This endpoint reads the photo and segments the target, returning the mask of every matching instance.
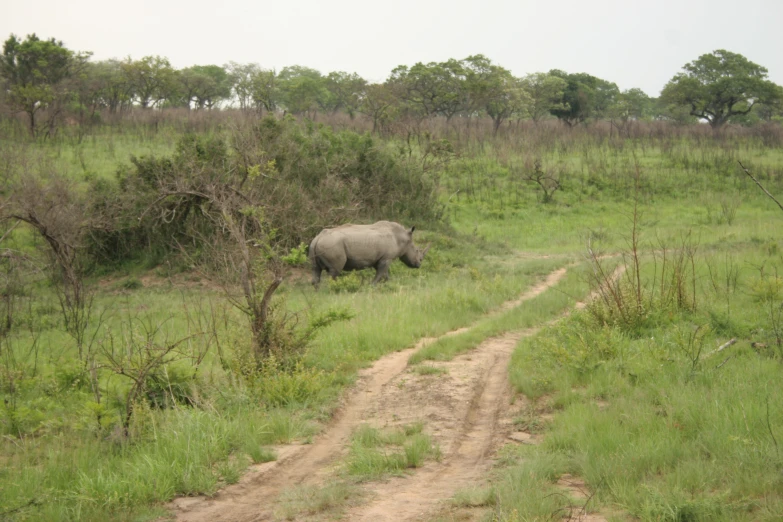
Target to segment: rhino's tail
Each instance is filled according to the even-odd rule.
[[[318,262],[316,253],[317,245],[320,236],[316,236],[309,245],[308,250],[308,258],[311,264],[315,268]]]

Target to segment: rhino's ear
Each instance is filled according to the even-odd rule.
[[[409,234],[411,234],[412,235],[415,230],[415,226],[412,226],[412,227],[409,232]]]

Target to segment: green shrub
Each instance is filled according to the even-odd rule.
[[[176,365],[169,365],[157,368],[147,375],[145,382],[145,396],[151,406],[157,408],[166,408],[175,405],[192,405],[194,390],[197,385],[193,375],[193,370]]]
[[[264,222],[269,224],[274,245],[290,253],[283,258],[289,265],[304,262],[305,245],[324,224],[338,224],[351,220],[389,219],[414,223],[419,226],[439,223],[442,210],[437,200],[437,179],[424,171],[423,166],[408,156],[395,154],[389,147],[368,135],[346,130],[338,132],[324,125],[301,124],[290,118],[278,119],[270,116],[251,127],[234,128],[230,133],[208,136],[186,134],[179,139],[171,156],[131,156],[130,164],[118,168],[116,184],[100,178],[92,182],[90,192],[93,212],[110,218],[109,222],[91,234],[89,249],[96,262],[118,264],[124,260],[145,257],[161,260],[180,253],[183,247],[191,257],[198,258],[199,242],[226,234],[202,211],[206,192],[220,192],[220,187],[261,195],[262,201],[251,201],[249,207],[264,209]]]
[[[271,407],[279,407],[297,404],[302,405],[318,401],[322,394],[331,387],[335,377],[323,371],[306,367],[298,362],[293,368],[287,369],[275,357],[271,357],[265,361],[261,370],[255,377],[253,386],[256,394],[263,403]]]
[[[341,274],[340,276],[334,279],[329,279],[328,283],[330,291],[334,293],[357,293],[362,287],[365,279],[360,271],[353,271]]]
[[[563,367],[580,372],[589,372],[598,366],[619,356],[628,340],[621,330],[604,325],[595,324],[589,315],[578,313],[564,324],[549,329],[548,334],[540,335],[534,357],[543,361],[548,365]]]
[[[298,247],[295,247],[290,250],[289,254],[281,257],[282,261],[291,266],[301,266],[307,264],[308,260],[307,253],[307,245],[304,243],[300,243]]]

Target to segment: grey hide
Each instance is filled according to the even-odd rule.
[[[346,225],[322,230],[311,242],[308,254],[313,273],[312,283],[317,288],[320,282],[322,270],[326,270],[334,279],[343,271],[359,270],[371,267],[376,268],[376,274],[372,283],[375,284],[382,280],[388,280],[389,265],[398,258],[410,268],[419,268],[429,247],[422,251],[413,244],[412,236],[415,226],[409,230],[396,222],[380,221],[370,225]]]

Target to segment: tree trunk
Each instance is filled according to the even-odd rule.
[[[493,118],[493,123],[494,129],[493,136],[496,136],[500,127],[502,123],[502,117],[498,116],[498,117]]]
[[[282,276],[277,272],[274,279],[267,288],[261,300],[252,307],[253,313],[251,320],[251,326],[255,350],[254,353],[256,363],[259,367],[270,355],[272,347],[271,343],[269,325],[269,308],[273,295],[283,280]],[[252,298],[257,299],[257,295]]]
[[[36,109],[33,104],[26,112],[28,113],[30,122],[29,128],[30,128],[31,135],[34,139],[36,136],[36,128],[35,115]]]

